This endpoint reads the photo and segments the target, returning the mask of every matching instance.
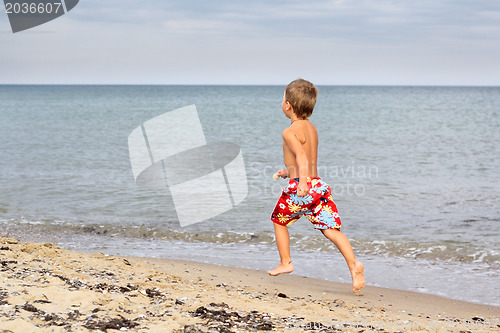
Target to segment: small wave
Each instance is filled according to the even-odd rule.
[[[53,234],[81,234],[112,237],[121,237],[145,239],[174,240],[179,240],[189,242],[199,242],[221,244],[248,243],[272,243],[274,239],[273,235],[266,233],[242,233],[226,231],[202,231],[196,232],[179,229],[178,230],[144,225],[119,225],[88,223],[83,223],[48,220],[21,220],[19,221],[0,221],[0,224],[4,225],[3,229],[5,233],[24,234],[33,231],[40,233]]]
[[[67,235],[81,234],[108,237],[166,240],[220,244],[234,244],[253,245],[258,244],[271,247],[275,247],[274,235],[272,231],[241,232],[216,230],[196,231],[144,225],[121,225],[78,222],[68,222],[56,220],[44,219],[34,221],[30,220],[0,221],[2,228],[6,233],[21,234],[35,233],[53,235],[63,238]],[[500,250],[493,248],[479,247],[467,242],[450,241],[436,242],[421,242],[413,240],[373,240],[360,238],[350,240],[356,254],[368,256],[398,257],[413,260],[420,260],[462,263],[482,264],[493,269],[500,269]],[[317,251],[337,251],[334,245],[326,239],[315,234],[291,234],[290,241],[294,250]]]
[[[464,263],[482,263],[496,269],[500,269],[500,254],[498,250],[484,247],[478,247],[466,242],[447,241],[442,243],[431,242],[401,241],[391,240],[381,241],[355,240],[351,243],[358,253],[369,255],[377,255],[402,257],[415,260],[422,259],[430,261],[446,261]]]

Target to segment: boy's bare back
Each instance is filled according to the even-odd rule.
[[[299,178],[299,167],[297,164],[297,157],[294,152],[300,153],[303,152],[307,160],[307,177],[318,177],[317,167],[318,135],[315,127],[308,119],[299,119],[292,122],[292,124],[282,132],[283,140],[284,163],[288,171],[290,178]]]

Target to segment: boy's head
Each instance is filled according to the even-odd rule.
[[[285,90],[284,99],[284,103],[288,102],[291,106],[295,115],[302,119],[306,119],[311,116],[316,102],[318,93],[318,89],[310,82],[306,80],[299,78],[289,83]]]

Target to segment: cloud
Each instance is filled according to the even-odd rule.
[[[464,38],[476,37],[490,39],[499,30],[500,3],[482,0],[475,1],[449,0],[422,0],[417,2],[397,0],[376,1],[372,0],[292,1],[270,1],[258,0],[243,3],[225,0],[209,2],[196,0],[186,2],[113,0],[105,1],[87,0],[80,3],[78,9],[69,19],[98,24],[104,30],[116,25],[145,34],[156,30],[166,33],[181,35],[224,35],[231,38],[251,37],[260,38],[317,38],[350,40],[355,43],[374,42],[407,42],[434,39],[440,36],[455,36],[468,31]]]
[[[317,78],[323,83],[431,84],[435,82],[461,84],[500,84],[500,67],[495,55],[500,53],[497,37],[500,33],[500,3],[491,1],[435,0],[408,1],[398,0],[267,1],[237,2],[227,0],[215,1],[176,1],[86,0],[62,18],[23,35],[0,35],[1,45],[10,45],[0,56],[0,60],[11,65],[0,69],[0,81],[41,81],[47,77],[58,82],[157,83],[275,83],[301,75]],[[51,31],[55,33],[40,36],[36,31]],[[76,68],[68,59],[79,64]],[[38,58],[32,58],[34,49]]]

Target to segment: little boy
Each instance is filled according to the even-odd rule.
[[[298,79],[293,81],[286,87],[282,104],[283,113],[291,120],[291,125],[282,132],[285,169],[277,171],[274,177],[290,178],[289,185],[284,189],[272,214],[271,219],[274,223],[276,241],[280,257],[280,264],[273,270],[267,272],[273,276],[285,273],[291,273],[294,268],[291,261],[290,252],[288,227],[304,215],[311,221],[315,228],[320,230],[330,240],[335,244],[345,258],[350,271],[353,283],[353,292],[357,292],[363,288],[365,283],[363,264],[355,258],[349,239],[341,231],[341,222],[331,194],[331,187],[318,177],[317,166],[318,135],[315,127],[308,119],[312,114],[317,98],[317,88],[310,82],[302,79]]]

